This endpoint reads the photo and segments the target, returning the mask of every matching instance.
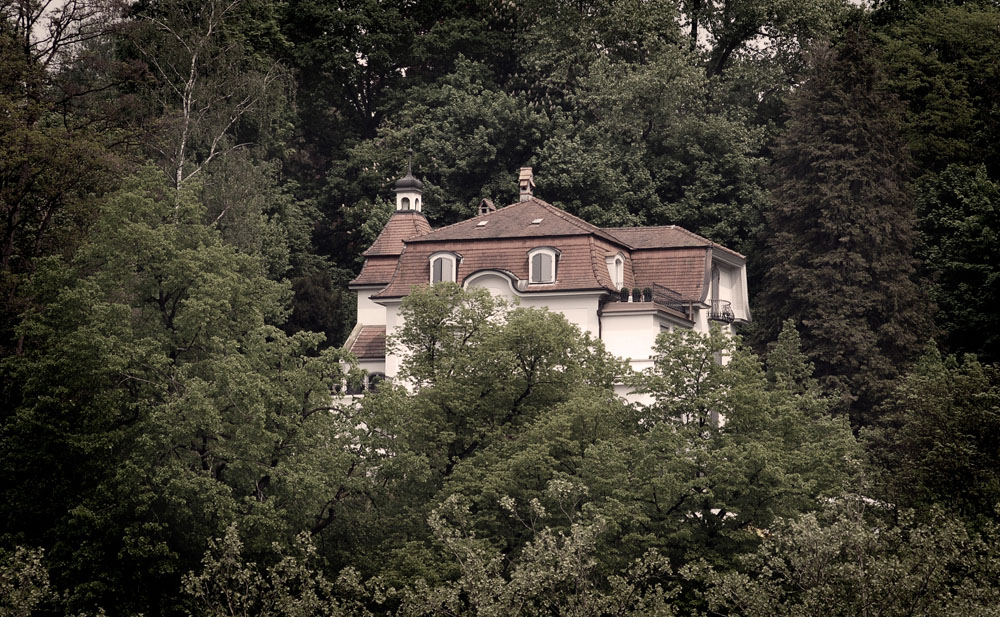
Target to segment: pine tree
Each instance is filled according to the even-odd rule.
[[[853,25],[836,44],[815,51],[810,76],[790,98],[788,124],[776,143],[773,165],[772,209],[768,214],[767,258],[770,266],[761,300],[765,337],[775,337],[784,319],[793,318],[801,334],[804,349],[825,391],[839,398],[839,410],[848,412],[855,427],[874,421],[873,408],[885,395],[892,380],[933,334],[927,300],[913,279],[914,206],[906,188],[908,158],[899,132],[896,103],[887,90],[865,26]]]

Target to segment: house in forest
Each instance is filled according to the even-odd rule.
[[[735,322],[750,321],[745,256],[677,226],[599,228],[536,197],[531,167],[520,169],[518,202],[498,209],[484,199],[475,217],[433,230],[422,212],[422,183],[410,173],[396,182],[396,209],[372,246],[364,254],[364,267],[349,287],[357,293],[357,323],[345,344],[372,379],[395,376],[401,358],[386,352],[386,338],[401,326],[400,304],[414,287],[450,280],[468,289],[480,288],[526,307],[544,307],[561,313],[571,322],[603,341],[608,351],[628,361],[636,371],[649,367],[656,336],[662,331],[681,327],[707,333],[712,321],[731,331]]]

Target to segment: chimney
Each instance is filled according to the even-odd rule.
[[[483,198],[480,203],[478,209],[479,215],[484,215],[496,211],[496,208],[493,201],[488,198]]]
[[[531,167],[521,167],[519,175],[519,187],[520,197],[519,202],[527,201],[532,198],[532,195],[535,184]]]

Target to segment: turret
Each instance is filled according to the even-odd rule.
[[[407,174],[396,182],[395,188],[396,198],[396,211],[403,211],[414,210],[418,212],[422,212],[422,191],[423,183],[418,179],[412,175],[412,150],[409,150],[409,157]]]

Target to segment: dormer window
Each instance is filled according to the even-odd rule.
[[[540,247],[529,252],[529,283],[536,284],[541,284],[554,283],[556,279],[557,252],[555,249],[547,247]]]
[[[433,284],[441,282],[456,282],[456,271],[457,259],[455,253],[435,253],[430,258],[430,282]]]
[[[613,288],[618,289],[624,288],[624,265],[625,261],[623,253],[619,253],[605,257],[609,275],[612,280]]]

